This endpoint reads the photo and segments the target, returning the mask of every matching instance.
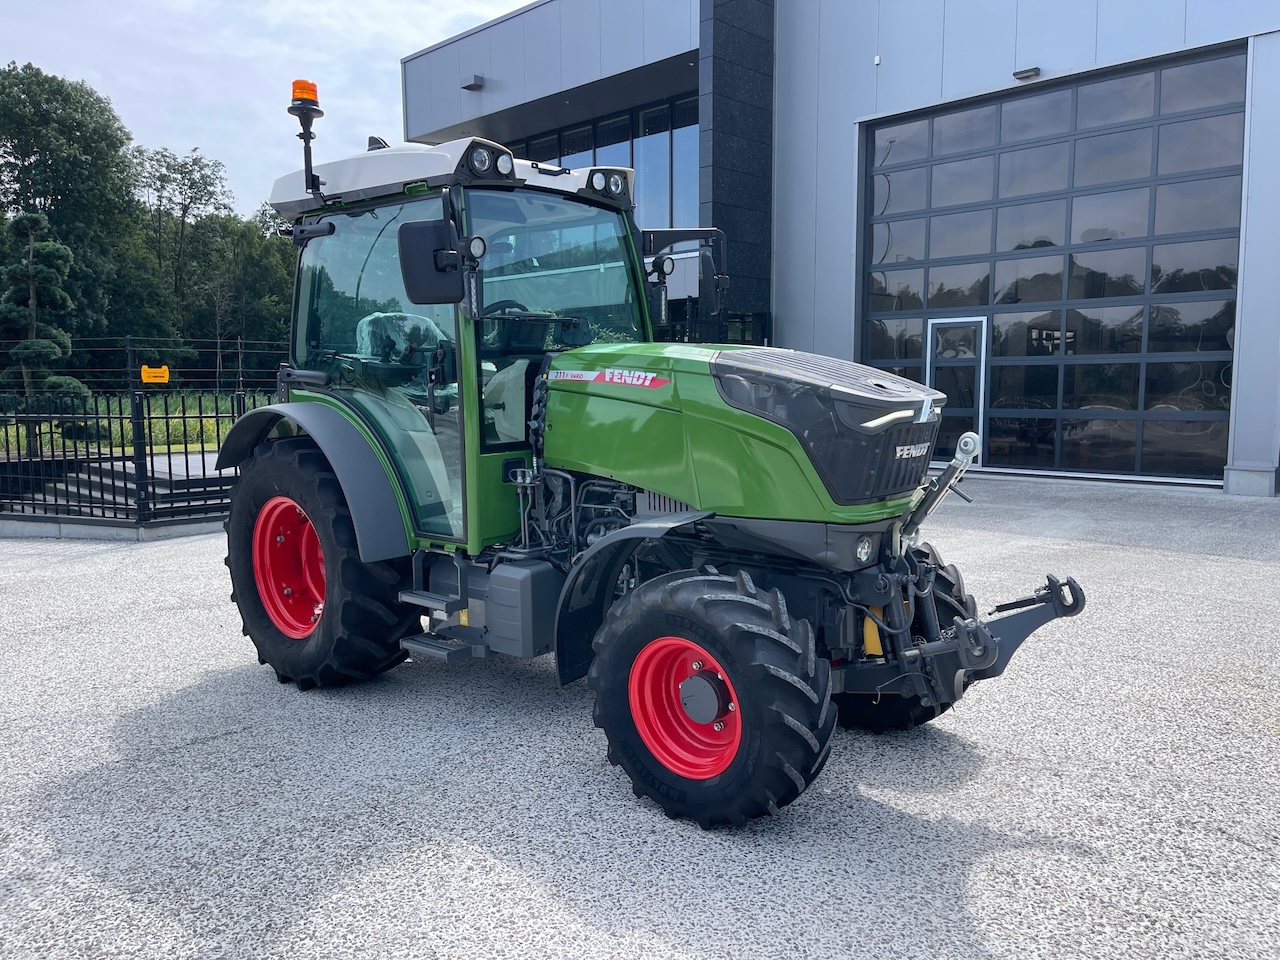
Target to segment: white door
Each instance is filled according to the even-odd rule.
[[[963,432],[971,431],[982,437],[986,402],[985,382],[989,319],[985,317],[928,319],[926,327],[925,362],[925,383],[947,395],[934,455],[935,460],[948,461],[953,456],[958,439]],[[984,436],[976,463],[981,462],[986,440]]]

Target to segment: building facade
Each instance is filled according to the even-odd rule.
[[[1280,6],[1267,0],[717,0],[543,0],[403,60],[406,139],[430,142],[470,133],[501,139],[532,158],[563,163],[627,163],[637,168],[637,218],[642,226],[716,224],[729,235],[730,307],[779,345],[858,360],[933,384],[949,395],[942,445],[969,428],[983,436],[982,466],[993,469],[1222,483],[1228,493],[1276,496],[1280,447],[1280,314],[1267,294],[1268,263],[1280,255],[1280,185],[1269,175],[1280,156]]]

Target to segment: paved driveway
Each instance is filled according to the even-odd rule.
[[[549,660],[410,663],[363,687],[305,693],[278,685],[241,635],[216,535],[138,543],[0,540],[0,956],[7,957],[796,957],[1273,957],[1280,953],[1280,669],[1280,503],[1205,492],[978,477],[964,485],[978,503],[947,502],[928,531],[985,607],[1034,587],[1046,571],[1075,575],[1089,592],[1086,613],[1038,632],[1003,678],[978,686],[954,711],[923,731],[880,737],[839,731],[829,766],[812,789],[781,815],[737,831],[704,832],[634,798],[622,773],[608,766],[583,683],[559,690]]]

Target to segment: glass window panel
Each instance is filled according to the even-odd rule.
[[[931,308],[984,305],[990,301],[990,264],[985,262],[961,264],[930,268],[928,274],[929,294],[928,303]]]
[[[934,345],[934,357],[944,359],[959,359],[976,358],[979,344],[979,330],[977,325],[961,323],[936,324],[933,329]]]
[[[976,431],[975,418],[973,414],[951,416],[944,413],[940,422],[933,455],[934,459],[945,460],[954,454],[960,437],[966,432]],[[949,405],[946,409],[951,409],[953,405]]]
[[[1244,120],[1242,112],[1163,125],[1160,129],[1158,165],[1157,173],[1161,175],[1242,164],[1243,154]]]
[[[1062,337],[1062,316],[1060,310],[1034,312],[994,314],[992,318],[992,355],[1000,357],[1049,356],[1060,352]]]
[[[1067,187],[1069,144],[1059,143],[1006,153],[1000,156],[1000,197],[1009,197],[1063,190]]]
[[[1237,283],[1239,239],[1228,238],[1223,239],[1154,246],[1152,270],[1153,294],[1178,293],[1233,289]]]
[[[1065,419],[1061,427],[1061,468],[1100,473],[1133,473],[1136,469],[1137,440],[1139,425],[1138,420],[1106,419]]]
[[[1234,348],[1235,299],[1151,304],[1148,338],[1148,350],[1152,352],[1193,351],[1230,351]]]
[[[1067,131],[1071,125],[1071,89],[1005,102],[1002,106],[1001,129],[1001,141],[1007,143],[1047,136]]]
[[[592,125],[588,124],[583,126],[563,131],[561,135],[562,165],[571,168],[590,166],[594,161],[594,133]]]
[[[869,275],[869,310],[875,312],[891,312],[919,310],[923,308],[924,269],[907,269],[909,270],[875,271]]]
[[[1167,68],[1162,71],[1161,83],[1160,112],[1164,114],[1205,108],[1223,104],[1240,102],[1245,99],[1246,63],[1243,55]]]
[[[1233,228],[1239,227],[1241,200],[1241,176],[1227,177],[1159,185],[1156,194],[1155,229],[1157,234]]]
[[[921,210],[926,207],[927,168],[922,167],[875,175],[873,179],[874,187],[874,216]]]
[[[991,210],[979,210],[930,218],[929,255],[934,258],[971,255],[989,253],[991,246]]]
[[[946,409],[953,413],[958,409],[977,409],[976,397],[977,369],[975,364],[936,366],[932,372],[934,388],[945,394],[947,398]],[[954,450],[954,440],[949,447],[939,444],[938,449]]]
[[[1134,76],[1122,77],[1081,86],[1078,91],[1077,128],[1083,129],[1133,120],[1151,116],[1153,112],[1155,83],[1154,72]]]
[[[996,303],[1039,302],[1061,300],[1063,295],[1063,256],[1026,258],[996,262]]]
[[[991,384],[989,407],[999,409],[1057,409],[1060,367],[1055,364],[1019,364],[1015,365],[993,365],[990,370]]]
[[[1082,308],[1067,310],[1066,321],[1070,353],[1079,355],[1125,353],[1139,353],[1142,349],[1144,310],[1141,306],[1120,306],[1116,307]]]
[[[874,265],[891,265],[904,262],[924,259],[925,243],[925,220],[921,218],[877,223],[873,225],[871,260]]]
[[[695,124],[678,126],[672,133],[672,163],[673,227],[696,227],[700,224],[699,201],[699,126]],[[679,118],[679,103],[675,112]]]
[[[871,319],[867,324],[867,359],[880,360],[917,359],[921,357],[923,322],[922,318],[899,318],[892,317]],[[919,379],[918,374],[914,379]]]
[[[937,207],[990,200],[992,196],[995,157],[989,155],[976,158],[934,165],[933,170],[931,205]]]
[[[1080,139],[1076,142],[1074,186],[1083,187],[1151,176],[1152,130],[1148,128]]]
[[[558,133],[553,133],[544,136],[532,138],[529,142],[529,151],[527,159],[537,162],[558,163],[560,154]]]
[[[1084,243],[1147,236],[1150,189],[1145,188],[1076,197],[1072,203],[1072,215],[1071,238],[1073,243]]]
[[[1088,410],[1136,410],[1138,406],[1139,363],[1086,363],[1067,365],[1064,369],[1063,409]]]
[[[918,383],[923,383],[923,368],[920,363],[906,365],[898,366],[876,365],[878,369],[881,369],[893,374]]]
[[[995,144],[997,137],[998,109],[996,104],[942,115],[934,118],[934,136],[933,151],[935,156],[981,149]]]
[[[1071,263],[1068,290],[1068,299],[1084,299],[1141,296],[1144,292],[1146,271],[1146,247],[1110,249],[1073,254],[1070,259]]]
[[[1020,467],[1047,469],[1055,467],[1057,439],[1057,421],[1050,419],[990,417],[987,432],[987,454],[984,462],[993,466]]]
[[[1222,478],[1227,454],[1228,422],[1224,420],[1179,421],[1175,420],[1152,419],[1144,421],[1142,438],[1143,473],[1149,475]]]
[[[671,182],[670,108],[663,105],[639,112],[639,136],[633,143],[635,177],[636,223],[643,229],[666,228],[670,226]]]
[[[1002,207],[997,214],[997,250],[1002,251],[1061,245],[1065,242],[1066,230],[1066,200],[1054,200],[1045,202]]]
[[[928,156],[928,120],[921,120],[879,129],[874,133],[874,160],[873,165],[877,167],[923,159]]]
[[[1230,406],[1232,364],[1231,360],[1211,361],[1190,360],[1182,362],[1148,363],[1146,377],[1145,406],[1147,410],[1184,411],[1228,411]]]
[[[698,97],[694,96],[674,102],[672,124],[674,129],[697,125],[699,120],[698,112],[699,107]]]
[[[631,166],[631,118],[629,114],[600,121],[596,124],[596,163],[603,166]]]

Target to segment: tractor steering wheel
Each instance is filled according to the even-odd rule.
[[[482,312],[480,316],[496,316],[511,310],[528,313],[528,307],[518,301],[511,299],[503,299],[487,305]]]

